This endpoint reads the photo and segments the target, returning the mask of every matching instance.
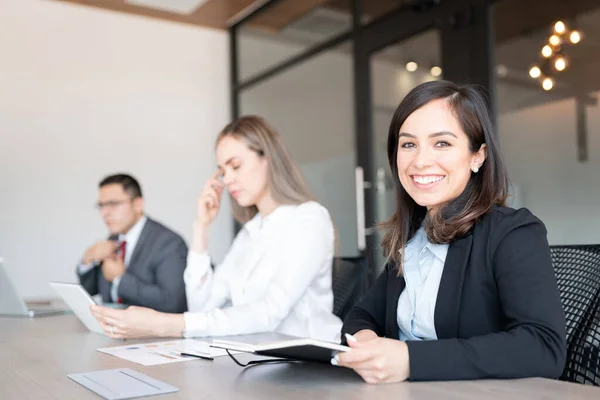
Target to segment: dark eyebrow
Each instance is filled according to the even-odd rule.
[[[230,164],[235,160],[239,157],[237,157],[235,156],[230,158],[226,161],[225,161],[224,165],[226,165]],[[222,168],[221,166],[217,165],[217,168]]]
[[[432,138],[447,135],[454,136],[452,137],[457,138],[457,136],[451,132],[449,131],[439,131],[441,132],[437,132],[429,134],[429,138]],[[416,138],[416,136],[412,134],[404,132],[400,132],[399,137],[403,137]]]
[[[429,138],[431,138],[448,135],[452,136],[455,138],[457,138],[457,136],[453,133],[449,131],[441,131],[439,132],[433,133],[429,135]]]
[[[404,132],[400,132],[399,134],[399,138],[402,137],[416,138],[416,136],[409,133]]]

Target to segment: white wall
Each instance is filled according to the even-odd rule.
[[[600,243],[600,105],[587,107],[588,142],[588,162],[580,163],[577,157],[576,115],[575,102],[572,98],[501,114],[498,121],[500,143],[511,180],[517,184],[521,193],[521,204],[528,208],[544,222],[548,230],[548,239],[551,244],[569,244]],[[508,96],[499,100],[506,103],[512,99]],[[600,96],[598,91],[594,96]]]
[[[195,200],[205,180],[215,170],[214,137],[229,119],[228,41],[226,32],[204,29],[50,1],[14,0],[0,2],[0,51],[1,57],[0,94],[0,257],[5,258],[10,273],[25,297],[51,295],[47,280],[74,281],[76,263],[87,246],[105,236],[105,230],[95,208],[98,182],[104,175],[119,171],[130,172],[139,179],[145,193],[148,214],[176,230],[189,242],[195,210]],[[232,238],[232,219],[223,211],[214,225],[210,249],[217,260],[221,259]]]

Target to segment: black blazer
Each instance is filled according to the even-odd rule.
[[[410,380],[449,380],[490,378],[559,377],[565,365],[566,353],[565,318],[551,261],[545,226],[526,209],[515,210],[502,207],[496,207],[478,221],[470,233],[450,243],[437,297],[434,319],[438,340],[422,341],[407,341],[410,363]],[[350,311],[345,319],[342,332],[353,334],[363,329],[369,329],[384,337],[398,339],[397,308],[399,297],[405,286],[404,277],[398,277],[395,265],[387,265],[362,301]]]
[[[118,295],[125,304],[148,307],[163,312],[179,313],[187,311],[187,302],[183,274],[186,267],[187,246],[180,236],[163,225],[149,218],[143,228],[125,273],[122,277],[118,289]],[[112,302],[110,293],[112,284],[104,279],[100,265],[79,276],[81,284],[91,295],[100,293],[104,302]]]

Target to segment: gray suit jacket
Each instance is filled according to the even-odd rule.
[[[162,312],[179,313],[187,311],[187,303],[183,273],[186,267],[187,247],[184,241],[179,235],[157,222],[148,218],[137,243],[125,273],[122,277],[118,289],[118,295],[122,300],[124,304],[148,307]],[[104,302],[112,302],[110,293],[112,284],[104,279],[100,265],[79,276],[81,284],[91,295],[101,294]]]

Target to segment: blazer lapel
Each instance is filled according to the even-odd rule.
[[[153,227],[153,222],[148,218],[144,226],[136,244],[132,255],[130,259],[127,267],[128,269],[135,265],[140,256],[144,252],[144,248],[147,244],[152,242],[152,237],[154,232]]]
[[[438,339],[450,338],[458,336],[458,321],[461,297],[466,268],[468,263],[472,245],[472,235],[468,235],[453,242],[449,247],[439,287],[434,314],[434,321]]]
[[[397,322],[397,311],[399,298],[405,287],[405,280],[403,276],[396,276],[397,270],[394,268],[390,273],[388,280],[388,287],[387,292],[386,307],[389,307],[386,312],[387,317],[385,329],[386,337],[394,339],[399,339],[399,328]]]

